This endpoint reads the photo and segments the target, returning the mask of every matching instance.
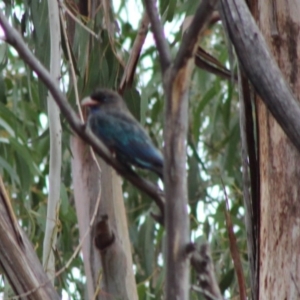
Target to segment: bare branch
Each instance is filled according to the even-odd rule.
[[[199,6],[189,27],[184,34],[180,49],[175,59],[174,64],[174,69],[179,70],[186,61],[195,54],[195,49],[196,51],[195,45],[198,41],[199,36],[202,30],[205,26],[210,20],[216,4],[218,0],[203,0]]]
[[[238,253],[238,248],[236,238],[233,230],[233,226],[230,214],[228,197],[225,186],[223,182],[222,178],[221,178],[225,199],[225,217],[228,235],[230,244],[229,242],[231,256],[234,264],[234,267],[238,281],[239,290],[240,298],[241,300],[245,300],[247,299],[246,288],[245,280],[243,272],[242,264],[239,252]]]
[[[9,23],[1,11],[0,12],[0,23],[5,33],[6,42],[13,46],[17,51],[21,57],[39,77],[47,87],[53,96],[53,98],[66,118],[71,127],[83,140],[91,145],[97,154],[103,158],[105,162],[112,166],[123,176],[134,185],[153,199],[156,203],[161,211],[163,216],[164,206],[163,193],[158,187],[151,182],[140,177],[133,171],[125,167],[114,158],[106,147],[91,131],[84,123],[82,123],[68,102],[65,96],[56,85],[55,81],[51,77],[48,71],[41,64],[31,52],[28,48],[19,34]]]
[[[198,47],[195,57],[195,65],[201,69],[220,77],[229,80],[233,80],[231,79],[237,80],[237,77],[229,70],[225,67],[215,58],[200,47]]]
[[[167,69],[168,69],[171,63],[171,55],[170,48],[164,33],[163,28],[161,21],[159,17],[158,10],[156,6],[156,1],[154,0],[145,0],[145,6],[151,23],[151,27],[154,37],[159,55],[162,71],[163,75]]]
[[[69,38],[67,32],[66,25],[67,23],[65,17],[61,8],[59,10],[63,36],[64,36],[67,52],[69,59],[70,68],[71,72],[71,76],[73,84],[75,96],[76,103],[78,107],[78,110],[81,122],[82,121],[84,121],[82,110],[80,105],[80,101],[79,96],[77,84],[77,77],[73,61],[72,56],[70,43]]]
[[[71,10],[65,5],[63,1],[58,1],[59,4],[63,9],[70,17],[73,20],[78,24],[84,29],[97,40],[100,40],[99,36],[89,28],[81,22],[81,20],[73,14]]]
[[[145,12],[140,23],[139,29],[133,45],[130,52],[130,56],[126,65],[122,79],[118,89],[121,94],[122,94],[127,86],[131,86],[134,76],[139,57],[140,57],[141,51],[145,41],[148,31],[149,23],[149,19],[147,13]]]
[[[207,52],[199,45],[197,48],[195,55],[195,65],[199,68],[221,77],[225,79],[234,80],[232,79],[237,79],[237,76],[234,76],[233,71],[232,72],[229,70],[213,56]],[[187,16],[183,22],[181,28],[182,26],[182,37],[184,34],[190,26],[195,16]],[[206,22],[211,25],[220,19],[218,11],[213,11],[210,17]],[[200,34],[200,39],[204,35],[205,31],[203,29]]]
[[[220,4],[224,17],[229,36],[245,73],[257,92],[261,97],[271,113],[295,146],[300,152],[300,106],[298,100],[292,93],[274,59],[271,55],[265,40],[249,11],[247,5],[244,0],[221,0]]]

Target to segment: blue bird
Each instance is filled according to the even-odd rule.
[[[122,163],[126,165],[130,164],[135,166],[153,171],[162,178],[163,170],[163,157],[161,153],[153,144],[150,138],[144,129],[133,116],[128,109],[122,97],[117,93],[108,89],[98,89],[89,96],[83,99],[81,105],[89,107],[89,113],[87,123],[95,135],[115,154],[117,159]]]

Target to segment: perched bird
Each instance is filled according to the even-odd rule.
[[[153,144],[149,136],[143,128],[133,116],[128,109],[122,97],[117,93],[108,89],[98,89],[89,96],[83,99],[81,105],[89,107],[89,113],[87,123],[95,135],[115,154],[117,159],[122,163],[126,165],[130,164],[135,166],[153,171],[162,178],[163,166],[163,158],[161,153]]]

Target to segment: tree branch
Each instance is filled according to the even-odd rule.
[[[183,37],[182,42],[177,55],[174,62],[174,68],[178,70],[185,64],[187,60],[194,56],[196,48],[195,46],[198,41],[199,36],[209,21],[218,0],[203,0],[199,6],[190,25],[186,31]]]
[[[13,46],[17,51],[21,57],[39,77],[52,94],[53,98],[57,104],[73,130],[86,142],[92,146],[97,154],[103,158],[105,162],[112,166],[124,177],[130,182],[153,199],[158,206],[163,217],[164,211],[164,203],[162,191],[155,185],[151,182],[140,177],[133,171],[126,168],[115,159],[107,148],[91,131],[85,124],[81,122],[64,95],[57,86],[56,83],[45,68],[31,52],[26,45],[18,32],[12,27],[10,25],[8,21],[0,10],[0,23],[5,33],[6,42]]]
[[[171,54],[163,32],[163,28],[158,16],[157,10],[153,0],[145,3],[150,20],[160,58],[161,66],[163,72],[165,95],[166,93],[164,140],[165,144],[164,159],[164,177],[166,201],[166,215],[165,219],[166,231],[166,299],[180,299],[184,300],[188,299],[189,286],[188,282],[189,274],[189,266],[186,254],[186,247],[189,242],[189,218],[187,209],[188,203],[186,176],[186,145],[188,122],[188,95],[190,80],[194,66],[194,54],[197,48],[198,39],[202,28],[209,19],[217,0],[203,0],[199,6],[195,15],[194,19],[184,37],[181,46],[172,66],[170,60]]]
[[[267,45],[248,8],[244,0],[220,0],[220,6],[223,12],[224,20],[230,39],[234,46],[238,57],[245,73],[257,92],[261,97],[271,113],[295,146],[300,152],[300,106],[298,101],[292,93],[275,61],[271,55]]]
[[[130,51],[130,56],[127,62],[118,90],[120,94],[123,94],[125,89],[128,87],[131,87],[134,77],[136,69],[137,64],[140,57],[141,51],[147,36],[149,24],[149,18],[146,12],[145,12],[140,23],[136,38],[135,39],[132,47]]]
[[[158,12],[156,5],[156,1],[154,0],[146,0],[144,1],[146,9],[150,20],[151,26],[151,27],[154,37],[159,55],[161,68],[162,68],[162,73],[164,74],[165,72],[169,67],[171,63],[171,54],[169,45],[165,36],[163,28]]]

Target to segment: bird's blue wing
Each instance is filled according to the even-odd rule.
[[[109,113],[109,114],[99,111],[92,114],[89,119],[89,123],[93,132],[111,149],[114,150],[118,158],[126,163],[134,164],[141,167],[154,170],[156,169],[162,168],[163,160],[161,153],[156,149],[148,135],[136,120],[126,114],[120,113]]]

